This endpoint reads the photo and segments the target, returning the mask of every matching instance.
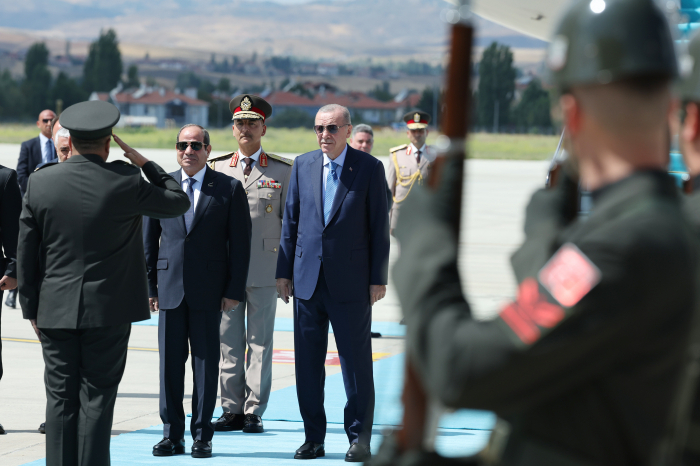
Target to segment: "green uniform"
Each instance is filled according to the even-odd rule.
[[[447,224],[439,217],[439,205],[422,187],[408,202],[397,231],[403,252],[394,269],[394,280],[406,317],[409,353],[427,391],[449,407],[493,410],[512,428],[501,464],[521,464],[532,451],[542,464],[646,465],[662,435],[682,365],[695,299],[696,249],[692,229],[683,216],[679,195],[671,178],[663,172],[642,171],[593,193],[594,206],[587,220],[574,220],[569,181],[552,191],[535,192],[527,210],[524,243],[511,259],[519,285],[517,298],[501,310],[498,317],[486,322],[475,321],[462,294],[457,266],[457,244]],[[555,464],[542,459],[562,456]]]

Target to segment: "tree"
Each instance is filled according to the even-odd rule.
[[[229,93],[231,92],[231,88],[230,81],[228,78],[224,78],[222,77],[219,81],[216,89],[224,93]]]
[[[89,96],[87,93],[78,83],[63,72],[60,72],[57,77],[51,92],[51,101],[54,102],[59,99],[62,99],[64,109],[73,104],[87,100]]]
[[[123,66],[116,33],[113,29],[109,29],[106,33],[101,33],[98,39],[90,45],[87,59],[84,65],[83,74],[84,72],[83,86],[88,93],[95,91],[102,92],[108,92],[115,88],[120,81],[123,70]]]
[[[125,85],[128,88],[137,88],[141,85],[138,72],[138,66],[134,64],[129,66],[127,73],[127,81]]]
[[[367,94],[376,99],[384,102],[388,102],[392,100],[394,96],[390,91],[390,85],[388,81],[383,81],[381,85],[377,84],[374,89]]]
[[[293,128],[304,127],[311,128],[314,124],[314,117],[303,110],[296,108],[288,108],[277,114],[274,114],[267,125],[271,127],[278,127]]]
[[[31,116],[37,115],[49,105],[49,96],[52,77],[48,69],[48,63],[49,51],[44,43],[35,43],[29,49],[25,58],[25,79],[22,85],[22,91],[26,99],[26,110]]]
[[[497,127],[508,124],[510,119],[510,108],[514,97],[516,72],[513,66],[513,54],[508,46],[494,42],[484,51],[479,67],[478,105],[477,109],[479,124],[486,127],[492,127],[495,123]],[[498,112],[498,119],[494,118]]]
[[[552,125],[550,109],[550,97],[548,92],[543,89],[539,80],[533,79],[524,92],[522,96],[521,100],[514,110],[515,123],[518,127],[530,129],[533,128],[550,128]]]
[[[435,102],[436,88],[434,87],[426,87],[421,94],[421,98],[417,105],[418,108],[430,114],[432,118],[430,123],[434,124],[438,121],[438,117],[437,113],[441,112],[443,96],[441,92],[437,92],[437,103]]]
[[[182,90],[189,88],[199,88],[202,81],[194,72],[188,70],[188,72],[177,75],[176,87]]]
[[[0,118],[16,118],[22,115],[26,102],[23,92],[21,90],[19,85],[12,77],[9,70],[5,70],[0,76]]]

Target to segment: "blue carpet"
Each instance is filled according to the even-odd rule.
[[[405,326],[395,322],[377,321],[379,322],[372,322],[372,332],[376,332],[380,333],[384,336],[405,336]],[[274,330],[278,332],[293,332],[293,319],[279,317],[275,319],[275,326]],[[143,321],[134,323],[133,325],[158,326],[158,314],[156,313],[151,315],[150,320]],[[329,333],[333,333],[332,327],[329,325]]]
[[[299,462],[293,459],[293,452],[304,442],[304,433],[296,399],[296,386],[272,392],[268,409],[264,415],[266,432],[262,434],[245,434],[241,432],[217,433],[213,440],[214,457],[205,462],[212,465],[253,464],[257,466],[280,465],[299,466]],[[443,418],[437,440],[437,451],[446,456],[467,456],[478,452],[485,445],[494,421],[493,413],[463,410]],[[397,424],[401,415],[399,400],[401,390],[405,356],[400,355],[375,362],[376,405],[373,448],[375,452],[381,443],[381,434],[386,427]],[[194,461],[188,454],[164,458],[152,457],[152,448],[162,437],[162,424],[112,438],[111,444],[111,466],[124,466],[161,464],[171,466],[190,464]],[[329,423],[325,443],[327,457],[314,460],[313,466],[336,465],[343,460],[348,447],[348,441],[342,425],[342,412],[345,402],[342,375],[338,373],[327,377],[325,404]],[[47,463],[44,459],[31,462],[27,466],[43,466]],[[192,443],[189,430],[185,435],[188,453]]]

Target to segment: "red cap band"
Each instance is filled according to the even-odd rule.
[[[249,111],[251,111],[261,116],[264,121],[265,119],[265,113],[261,110],[260,109],[255,107],[251,107],[250,109],[245,111],[251,112]],[[243,110],[239,105],[234,111],[233,115],[245,110]]]

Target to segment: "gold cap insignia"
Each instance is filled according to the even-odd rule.
[[[420,115],[419,113],[415,113],[413,119],[415,123],[420,123],[421,119]]]
[[[252,104],[247,95],[242,101],[240,106],[243,111],[247,111],[251,109],[252,108]]]

